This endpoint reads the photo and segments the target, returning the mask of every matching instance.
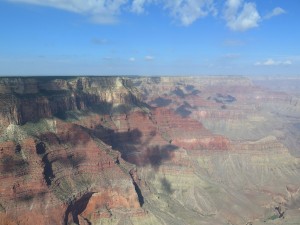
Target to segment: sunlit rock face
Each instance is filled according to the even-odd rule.
[[[271,85],[262,79],[252,81],[243,77],[37,77],[33,78],[0,78],[0,224],[168,224],[298,224],[300,220],[300,106],[299,91],[294,85],[291,93],[287,88],[277,91],[271,86],[283,81],[272,80]]]
[[[138,95],[130,86],[125,84],[126,80],[116,77],[86,78],[82,77],[78,78],[68,77],[64,79],[55,79],[55,77],[44,77],[39,79],[29,78],[24,79],[20,78],[2,78],[0,82],[1,106],[0,117],[1,115],[1,124],[5,125],[12,124],[20,125],[30,121],[37,121],[41,118],[50,118],[53,116],[63,118],[66,111],[92,109],[92,105],[97,105],[99,110],[110,112],[111,108],[118,105],[137,102]]]

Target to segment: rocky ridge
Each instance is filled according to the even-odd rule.
[[[240,77],[160,77],[154,78],[132,77],[53,77],[49,78],[0,78],[1,127],[0,142],[0,201],[0,220],[2,224],[120,224],[200,224],[244,224],[295,224],[299,219],[299,178],[298,138],[299,109],[295,96],[286,93],[267,90],[252,83],[249,79]]]

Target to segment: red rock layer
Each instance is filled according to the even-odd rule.
[[[57,133],[45,133],[40,137],[38,142],[30,138],[25,140],[19,145],[9,142],[1,143],[0,148],[1,152],[0,159],[1,179],[0,188],[1,192],[0,199],[1,205],[0,218],[1,224],[33,224],[33,222],[40,224],[63,224],[71,221],[76,222],[80,216],[79,212],[74,218],[74,208],[70,211],[70,206],[77,208],[81,205],[88,205],[87,209],[83,208],[83,216],[89,217],[98,210],[102,210],[118,208],[136,211],[140,209],[140,204],[131,177],[123,171],[118,164],[126,162],[118,159],[119,155],[113,152],[103,143],[94,141],[82,126],[57,121]],[[86,195],[91,193],[92,199],[81,199]],[[95,198],[98,203],[97,207],[92,206]],[[39,148],[36,146],[45,146]],[[111,151],[108,155],[107,151]]]

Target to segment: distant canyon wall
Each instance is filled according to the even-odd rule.
[[[0,78],[0,123],[4,126],[8,124],[23,124],[29,121],[37,121],[42,118],[49,118],[55,115],[59,116],[70,110],[84,110],[101,103],[103,109],[122,104],[136,104],[139,100],[139,94],[125,78],[115,77],[81,77],[77,78],[73,77],[60,78],[50,77],[39,77],[37,78]]]

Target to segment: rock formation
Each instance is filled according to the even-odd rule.
[[[50,77],[33,77],[29,78],[0,78],[0,224],[199,224],[297,224],[300,219],[299,141],[300,108],[296,92],[278,92],[257,84],[244,77]]]

